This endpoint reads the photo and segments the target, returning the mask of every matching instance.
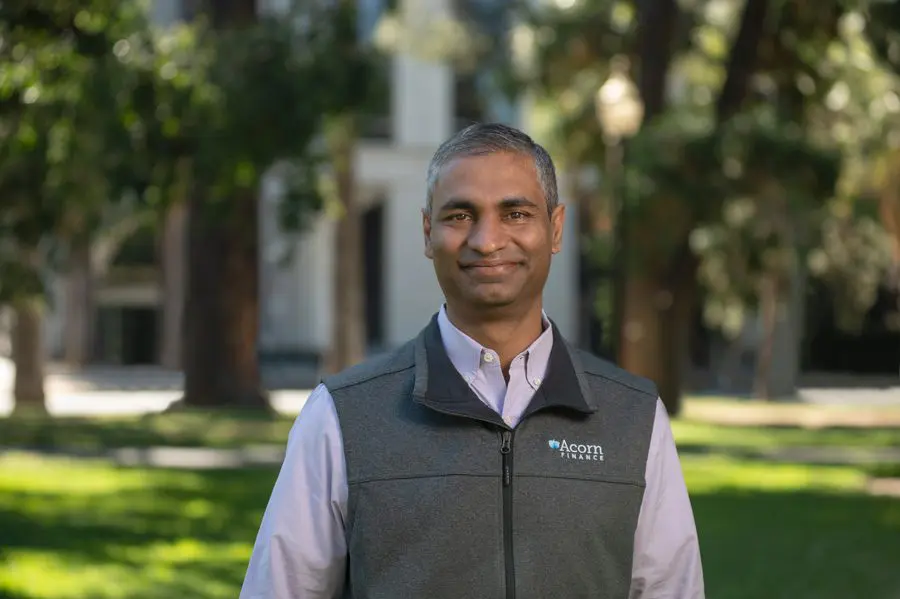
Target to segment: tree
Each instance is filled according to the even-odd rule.
[[[670,412],[679,411],[682,359],[688,352],[687,332],[701,294],[697,275],[701,260],[691,248],[690,237],[696,227],[722,219],[723,202],[733,193],[752,184],[748,177],[727,177],[735,164],[722,149],[740,139],[746,148],[763,147],[773,140],[770,128],[801,124],[805,104],[797,102],[796,81],[803,78],[822,79],[807,67],[808,58],[828,43],[844,4],[750,0],[739,3],[611,2],[597,0],[572,6],[535,8],[526,19],[535,45],[530,68],[523,78],[525,87],[538,98],[538,113],[558,154],[570,171],[583,164],[602,164],[606,149],[593,109],[593,98],[613,62],[630,64],[646,109],[643,128],[626,146],[626,172],[619,193],[624,194],[626,276],[625,285],[625,325],[620,361],[625,368],[654,379]],[[821,166],[822,153],[803,139],[804,174]],[[753,200],[763,192],[757,180]],[[797,147],[798,139],[784,139],[784,143]],[[759,111],[775,104],[764,119]],[[789,180],[779,184],[795,188]]]
[[[389,84],[384,62],[386,54],[372,42],[360,37],[357,32],[357,3],[353,0],[342,0],[335,26],[340,33],[336,36],[335,61],[342,66],[335,91],[339,99],[335,109],[326,115],[324,134],[329,158],[332,195],[329,202],[337,219],[334,241],[334,274],[335,309],[332,325],[332,343],[327,356],[327,370],[335,372],[358,363],[366,355],[367,327],[365,312],[365,287],[362,256],[362,213],[355,171],[355,157],[362,116],[386,108],[380,104]]]
[[[185,313],[184,371],[186,405],[263,407],[267,404],[260,377],[257,349],[259,307],[258,288],[258,196],[261,179],[269,172],[283,178],[287,192],[281,203],[281,221],[287,228],[299,228],[321,205],[320,185],[324,155],[317,146],[326,114],[340,114],[355,101],[351,87],[365,81],[369,69],[366,56],[343,52],[351,7],[341,3],[303,5],[285,14],[259,15],[254,1],[208,3],[195,19],[157,41],[152,59],[166,70],[154,90],[154,103],[160,116],[151,153],[161,164],[159,190],[180,184],[188,190],[188,286]]]
[[[119,41],[146,26],[135,4],[98,0],[74,6],[48,2],[4,2],[0,7],[0,60],[7,75],[0,89],[0,192],[5,200],[0,225],[0,301],[15,308],[16,406],[37,408],[43,405],[43,362],[45,358],[41,340],[41,315],[45,298],[43,278],[65,252],[67,242],[89,234],[98,221],[104,205],[123,196],[125,190],[134,187],[129,163],[136,134],[128,119],[137,79],[118,56]]]

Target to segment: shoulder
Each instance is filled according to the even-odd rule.
[[[647,378],[639,376],[617,366],[609,361],[577,348],[573,348],[570,350],[579,363],[580,370],[595,383],[607,384],[626,388],[639,393],[655,402],[658,397],[658,391],[654,382]]]
[[[415,357],[414,342],[410,341],[394,351],[387,352],[373,357],[333,375],[324,378],[321,383],[332,393],[355,386],[375,381],[387,376],[396,375],[413,369],[415,365]]]

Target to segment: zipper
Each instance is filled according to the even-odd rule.
[[[501,434],[502,475],[503,527],[505,567],[506,599],[514,599],[516,594],[515,583],[513,551],[512,489],[513,459],[512,449],[513,431],[503,430]]]

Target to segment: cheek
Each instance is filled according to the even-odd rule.
[[[431,237],[432,251],[436,254],[449,255],[456,254],[464,242],[465,238],[465,234],[453,229],[434,230]]]

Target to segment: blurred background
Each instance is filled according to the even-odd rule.
[[[293,418],[321,376],[397,346],[417,333],[442,301],[430,264],[422,254],[421,220],[427,163],[439,143],[470,122],[498,121],[521,127],[551,151],[559,171],[561,199],[568,205],[564,250],[555,258],[545,297],[546,310],[570,340],[656,381],[670,413],[696,515],[710,599],[900,598],[900,77],[900,4],[882,0],[331,0],[80,0],[16,0],[0,2],[0,599],[236,598]]]

